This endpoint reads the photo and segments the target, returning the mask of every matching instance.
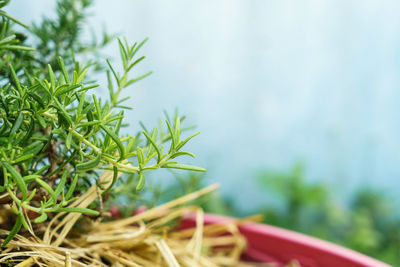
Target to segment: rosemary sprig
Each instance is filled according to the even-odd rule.
[[[179,164],[175,159],[186,155],[194,157],[192,153],[182,151],[183,147],[195,134],[181,141],[181,118],[177,115],[172,126],[167,119],[164,129],[155,127],[152,132],[143,131],[136,136],[121,136],[120,129],[123,125],[124,109],[130,109],[122,104],[128,98],[120,99],[119,97],[123,89],[148,76],[151,72],[132,77],[132,69],[145,58],[136,56],[147,39],[140,43],[129,44],[126,39],[117,39],[122,63],[122,73],[118,72],[114,66],[106,59],[109,100],[99,99],[93,89],[100,86],[87,78],[91,65],[101,66],[100,60],[83,65],[75,59],[75,55],[93,51],[107,43],[107,36],[101,44],[85,45],[79,42],[79,30],[84,18],[84,11],[91,1],[79,0],[74,1],[60,0],[57,7],[58,20],[45,19],[41,25],[34,25],[30,31],[41,41],[34,47],[26,44],[24,35],[13,30],[11,21],[27,26],[0,10],[0,15],[3,19],[0,24],[0,58],[5,59],[0,62],[0,189],[2,204],[10,205],[17,219],[9,236],[2,242],[4,247],[22,227],[30,231],[31,219],[28,215],[27,210],[37,214],[34,223],[42,223],[56,212],[76,212],[98,216],[99,210],[70,207],[70,203],[85,192],[95,181],[101,169],[112,169],[115,175],[113,183],[106,191],[111,190],[119,172],[138,175],[137,190],[143,189],[146,171],[162,168],[170,168],[197,171],[205,170],[195,166]],[[76,53],[69,53],[67,47],[72,48]],[[1,9],[8,1],[1,1]],[[77,2],[84,10],[77,9]]]

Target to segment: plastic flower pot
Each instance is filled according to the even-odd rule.
[[[276,263],[280,267],[294,259],[298,260],[302,266],[311,267],[359,267],[363,266],[378,267],[389,267],[389,265],[355,251],[336,245],[332,243],[292,231],[268,225],[255,223],[249,223],[239,227],[240,232],[247,238],[248,244],[248,248],[244,254],[243,259],[252,261],[261,262]],[[204,224],[216,224],[227,222],[233,218],[209,214],[205,214]],[[195,218],[191,216],[182,219],[181,224],[182,228],[195,227]]]

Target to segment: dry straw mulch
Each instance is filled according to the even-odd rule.
[[[18,235],[13,239],[1,253],[0,258],[1,266],[100,266],[134,266],[167,266],[171,267],[184,266],[275,266],[270,264],[244,263],[239,260],[246,247],[246,240],[239,232],[238,225],[245,222],[243,219],[222,224],[203,225],[203,212],[198,206],[182,206],[193,200],[218,188],[216,184],[203,189],[128,218],[120,219],[107,222],[95,221],[89,224],[81,225],[80,229],[73,228],[80,217],[80,213],[59,214],[41,228],[35,230],[36,236],[29,237]],[[98,188],[94,186],[72,204],[75,207],[88,207],[99,195]],[[196,214],[196,227],[178,231],[173,227],[177,220],[187,213]],[[101,182],[109,183],[112,179],[112,172],[107,171],[100,178]],[[0,230],[0,236],[5,237],[9,231]]]

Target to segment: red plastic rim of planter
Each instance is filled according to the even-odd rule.
[[[311,267],[359,267],[363,266],[378,267],[389,267],[389,265],[357,252],[332,243],[292,231],[264,224],[250,223],[239,227],[241,233],[247,238],[248,244],[248,248],[243,256],[245,259],[260,262],[273,262],[282,265],[286,264],[296,258],[302,266]],[[204,220],[204,224],[211,224],[229,222],[232,218],[216,215],[206,214]],[[182,228],[195,227],[195,217],[188,216],[182,219],[181,224]]]

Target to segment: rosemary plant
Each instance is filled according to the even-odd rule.
[[[32,231],[32,223],[43,223],[56,212],[76,212],[93,215],[99,215],[98,207],[93,209],[70,207],[70,203],[81,195],[94,183],[102,187],[96,180],[101,170],[109,169],[114,171],[113,183],[98,197],[104,197],[114,184],[119,173],[138,174],[137,191],[144,187],[146,171],[162,168],[171,168],[204,172],[203,168],[176,163],[176,157],[188,155],[194,157],[191,153],[182,150],[186,143],[199,133],[195,133],[184,139],[181,138],[181,119],[178,115],[172,120],[166,119],[164,128],[155,128],[149,132],[145,130],[134,136],[122,136],[119,131],[123,125],[124,109],[130,109],[122,104],[128,98],[120,99],[120,94],[122,90],[149,75],[149,72],[139,76],[132,76],[132,69],[145,58],[138,56],[138,52],[145,42],[130,44],[125,40],[117,39],[122,63],[120,72],[107,60],[104,65],[96,55],[101,47],[107,44],[113,38],[105,34],[102,42],[86,44],[80,41],[81,28],[85,21],[87,7],[92,3],[88,0],[62,0],[58,2],[56,19],[44,19],[40,25],[28,26],[6,13],[3,8],[10,1],[0,0],[0,7],[0,98],[0,202],[2,209],[9,206],[15,215],[16,220],[9,235],[1,244],[5,246],[21,228]],[[93,89],[100,86],[88,79],[87,74],[99,70],[101,66],[108,66],[107,74],[109,99],[105,100],[97,97]],[[76,58],[86,54],[90,55],[85,64],[79,63]],[[29,38],[33,38],[30,46],[28,42]]]

